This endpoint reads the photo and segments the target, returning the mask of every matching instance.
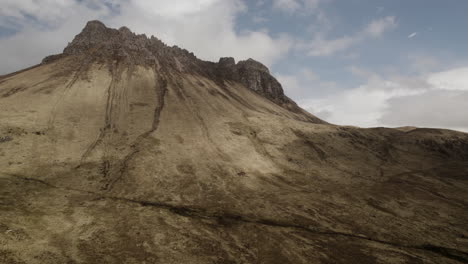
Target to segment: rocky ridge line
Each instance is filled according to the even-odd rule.
[[[298,107],[296,103],[286,96],[280,83],[270,73],[268,68],[261,63],[252,59],[237,62],[232,58],[228,57],[220,58],[218,63],[200,60],[191,52],[176,46],[170,47],[154,36],[148,37],[144,34],[135,34],[126,27],[115,29],[106,27],[102,22],[94,20],[88,22],[82,31],[68,45],[61,54],[48,56],[41,62],[45,64],[69,56],[78,56],[85,55],[93,61],[105,62],[116,61],[127,63],[133,65],[142,65],[167,70],[175,70],[179,72],[198,74],[217,81],[222,85],[224,81],[233,81],[241,84],[291,111],[307,115],[312,122],[324,123]]]

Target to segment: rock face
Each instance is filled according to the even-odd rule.
[[[153,36],[149,38],[145,34],[139,35],[135,34],[125,27],[118,29],[107,28],[101,21],[89,21],[81,32],[73,40],[64,50],[62,54],[46,57],[42,63],[50,62],[57,58],[74,55],[86,55],[90,61],[99,61],[118,60],[129,64],[154,66],[155,65],[159,68],[163,66],[167,69],[172,68],[182,71],[186,71],[199,61],[193,54],[176,46],[172,47],[167,46],[161,41]],[[182,64],[185,67],[181,68]]]
[[[252,59],[241,61],[236,65],[234,58],[220,58],[217,66],[218,70],[217,74],[226,79],[236,81],[251,89],[280,104],[291,101],[285,96],[281,85],[270,73],[268,68],[259,62]]]
[[[48,58],[41,64],[0,78],[0,263],[74,263],[195,263],[266,263],[270,264],[309,263],[467,263],[468,234],[468,134],[450,130],[414,128],[362,128],[331,125],[302,110],[284,95],[281,86],[263,65],[253,60],[236,62],[231,58],[221,58],[217,63],[201,61],[184,49],[167,46],[155,38],[132,34],[127,28],[111,29],[93,20],[60,54]]]
[[[77,55],[87,55],[92,61],[103,61],[111,59],[122,61],[128,64],[149,66],[188,73],[194,73],[212,78],[238,82],[278,104],[292,111],[299,112],[308,116],[309,121],[318,122],[324,122],[317,118],[307,114],[285,95],[281,85],[270,73],[266,66],[252,59],[241,61],[236,64],[233,58],[221,58],[218,63],[207,62],[197,59],[194,54],[176,46],[172,47],[167,46],[161,41],[153,36],[149,38],[145,35],[136,35],[127,28],[123,27],[117,30],[108,28],[100,21],[89,21],[85,27],[64,50],[62,54],[49,56],[44,59],[42,63],[48,63],[62,57]]]

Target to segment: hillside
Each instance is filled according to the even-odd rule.
[[[416,128],[408,129],[342,127],[330,124],[303,110],[284,94],[281,85],[260,62],[250,59],[236,63],[233,58],[222,58],[216,63],[199,60],[191,53],[177,47],[169,47],[155,37],[134,34],[127,28],[111,29],[97,21],[91,21],[60,54],[47,57],[41,64],[0,78],[0,263],[435,263],[468,263],[468,134],[449,130]]]

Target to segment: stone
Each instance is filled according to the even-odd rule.
[[[183,72],[214,76],[220,80],[235,81],[280,105],[289,104],[295,105],[290,99],[285,96],[281,85],[270,73],[269,69],[261,63],[251,58],[236,63],[233,57],[221,57],[217,63],[208,62],[198,59],[194,54],[177,46],[168,46],[152,35],[149,39],[146,35],[136,35],[126,27],[115,29],[106,27],[102,22],[95,20],[87,23],[84,28],[63,51],[63,53],[46,57],[41,63],[48,63],[67,56],[77,56],[84,55],[93,60],[107,60],[112,61],[116,60],[135,65],[156,66]]]

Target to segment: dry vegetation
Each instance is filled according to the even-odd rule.
[[[341,127],[312,121],[310,116],[299,111],[292,112],[236,82],[214,80],[202,75],[120,63],[88,62],[78,55],[72,55],[0,79],[0,263],[368,263],[468,263],[468,134],[448,130],[411,128],[407,129]]]

